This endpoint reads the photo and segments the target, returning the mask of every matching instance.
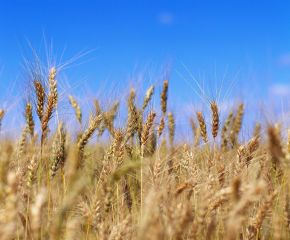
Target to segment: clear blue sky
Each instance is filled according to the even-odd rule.
[[[269,97],[269,92],[274,96],[287,98],[290,92],[290,1],[147,1],[72,1],[25,0],[17,1],[12,0],[0,2],[0,66],[3,70],[0,78],[1,86],[7,87],[10,81],[19,80],[20,64],[22,60],[20,42],[27,48],[26,35],[37,47],[40,43],[44,31],[48,39],[52,40],[55,52],[59,55],[65,47],[64,61],[69,59],[85,48],[88,50],[97,49],[91,53],[81,58],[77,63],[94,59],[79,66],[68,69],[66,73],[71,84],[86,78],[86,85],[91,87],[91,93],[96,93],[105,80],[109,86],[114,81],[126,81],[129,76],[133,77],[135,72],[141,71],[147,76],[144,85],[149,86],[149,70],[153,77],[159,74],[163,63],[173,63],[170,81],[170,95],[176,99],[177,108],[179,103],[190,102],[190,98],[195,99],[196,94],[179,75],[177,71],[196,88],[196,86],[182,64],[183,63],[198,80],[210,81],[215,90],[215,64],[218,84],[220,83],[227,65],[229,65],[226,76],[227,80],[234,74],[236,70],[240,70],[234,90],[241,97],[249,97],[258,96],[266,101]],[[243,92],[239,86],[247,90]]]

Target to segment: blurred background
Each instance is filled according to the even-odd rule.
[[[114,95],[120,97],[124,94],[125,90],[134,87],[141,90],[140,99],[144,97],[147,88],[154,83],[157,87],[153,106],[160,106],[159,96],[164,78],[169,78],[169,109],[175,113],[182,112],[187,116],[202,108],[206,111],[206,107],[201,99],[202,95],[197,82],[212,101],[218,94],[222,118],[228,114],[227,109],[243,100],[252,119],[271,118],[278,118],[289,110],[290,82],[290,1],[132,1],[94,1],[13,0],[0,2],[0,107],[9,109],[9,105],[18,105],[19,109],[23,109],[23,93],[27,90],[23,78],[23,58],[31,58],[31,48],[36,51],[45,64],[51,64],[51,58],[47,59],[50,54],[58,66],[62,66],[61,78],[58,84],[66,99],[68,94],[72,94],[85,106],[89,106],[88,100],[97,96],[103,97]],[[26,123],[19,118],[22,113],[20,110],[13,118],[14,123]]]

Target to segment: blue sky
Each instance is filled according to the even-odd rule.
[[[28,0],[16,1],[12,0],[0,2],[0,44],[1,94],[11,88],[11,83],[16,81],[18,86],[21,80],[22,42],[25,49],[29,49],[26,39],[28,37],[34,46],[39,46],[44,32],[48,41],[53,43],[54,51],[59,57],[65,48],[62,60],[67,61],[78,53],[86,48],[85,52],[95,49],[71,65],[86,62],[63,71],[68,80],[65,84],[70,86],[85,79],[85,83],[78,87],[74,94],[82,98],[86,95],[85,91],[89,89],[91,95],[98,93],[102,85],[111,86],[117,82],[121,86],[135,79],[135,87],[146,86],[157,81],[157,86],[161,86],[161,77],[165,64],[171,64],[170,88],[171,106],[176,112],[182,105],[184,109],[192,107],[191,103],[199,99],[180,74],[196,89],[197,87],[184,65],[199,82],[204,81],[206,92],[210,95],[210,86],[215,93],[215,78],[219,87],[227,67],[226,80],[231,79],[239,71],[233,93],[240,98],[269,102],[271,98],[287,100],[290,93],[290,1],[147,1],[68,1]],[[143,81],[136,84],[138,73],[144,75]],[[5,100],[1,96],[0,101],[2,105]],[[233,101],[234,97],[228,97],[228,101]],[[227,92],[225,88],[222,97]]]

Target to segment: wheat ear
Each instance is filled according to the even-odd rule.
[[[44,88],[41,82],[37,81],[34,81],[35,90],[37,98],[37,116],[38,114],[40,121],[42,118],[42,116],[44,111],[45,97],[45,93]]]
[[[147,142],[149,135],[150,130],[153,124],[154,119],[156,115],[156,114],[157,113],[153,112],[149,114],[146,122],[144,125],[141,137],[141,154],[143,157],[145,145]]]
[[[168,90],[168,82],[166,79],[163,83],[163,90],[161,96],[161,106],[163,114],[164,115],[166,114],[167,106]]]
[[[34,136],[34,128],[35,124],[33,118],[32,111],[32,107],[30,103],[31,102],[27,102],[25,110],[26,112],[26,120],[28,127],[31,138],[32,140]]]
[[[212,117],[212,135],[214,139],[216,138],[218,133],[219,127],[219,115],[217,106],[218,105],[214,102],[211,103]]]
[[[175,131],[175,120],[173,115],[170,111],[168,114],[169,123],[168,128],[169,126],[169,133],[170,141],[170,145],[173,146],[174,135]]]
[[[227,147],[228,139],[229,135],[228,137],[228,131],[231,120],[233,115],[233,111],[231,111],[228,116],[227,119],[226,119],[222,129],[222,142],[221,140],[222,146],[221,146],[223,149]]]
[[[1,109],[0,112],[0,130],[1,132],[1,127],[3,116],[4,118],[5,113],[3,109]]]
[[[91,137],[98,126],[103,119],[103,117],[101,113],[100,115],[96,116],[89,127],[82,136],[78,143],[78,148],[79,162],[81,167],[84,159],[84,149],[86,144],[90,138]]]
[[[147,90],[146,95],[144,99],[144,102],[142,107],[142,111],[143,113],[145,109],[148,105],[148,104],[151,99],[154,92],[154,86],[152,86]]]
[[[82,114],[81,109],[79,105],[76,101],[74,97],[70,95],[69,97],[69,101],[74,109],[75,109],[75,113],[78,121],[79,121],[80,125],[82,125]]]
[[[198,112],[197,114],[197,118],[200,126],[201,132],[202,137],[205,143],[209,142],[208,141],[207,137],[207,133],[205,121],[201,112]]]
[[[47,104],[46,109],[42,117],[41,118],[41,126],[43,134],[47,129],[48,125],[48,123],[52,115],[53,110],[56,105],[58,100],[56,83],[55,79],[56,75],[56,69],[54,68],[50,69],[49,82],[50,89],[49,94],[47,100]]]

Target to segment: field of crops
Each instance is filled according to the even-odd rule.
[[[198,89],[204,99],[203,108],[190,112],[191,118],[181,120],[188,123],[177,127],[178,112],[169,111],[168,102],[174,103],[167,91],[170,87],[170,79],[163,79],[160,85],[144,89],[129,88],[124,98],[112,95],[112,99],[87,99],[93,108],[82,109],[79,99],[69,93],[60,95],[59,86],[61,69],[56,66],[47,68],[37,62],[26,62],[24,78],[28,91],[21,101],[25,102],[22,108],[24,128],[16,137],[10,137],[5,127],[10,118],[6,108],[0,108],[1,133],[0,137],[0,239],[151,239],[289,239],[290,208],[289,203],[290,129],[281,123],[285,120],[263,124],[257,121],[248,138],[242,137],[246,105],[242,100],[231,109],[227,109],[226,116],[221,118],[220,102],[207,97],[202,88]],[[188,141],[182,140],[181,126],[191,128]],[[72,133],[72,122],[75,129]]]

